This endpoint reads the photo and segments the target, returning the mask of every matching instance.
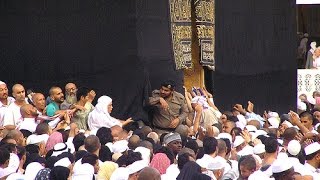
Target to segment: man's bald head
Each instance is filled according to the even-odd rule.
[[[159,142],[159,135],[155,132],[150,132],[147,136],[148,138],[152,138],[156,144],[157,143]]]
[[[93,135],[89,135],[84,141],[84,146],[86,150],[90,153],[94,153],[93,154],[97,152],[99,150],[100,150],[101,145],[100,142],[99,138],[97,136]]]
[[[129,139],[128,143],[128,147],[133,150],[137,147],[138,147],[138,146],[140,142],[141,141],[139,136],[135,135],[132,135]]]
[[[20,84],[15,84],[12,88],[12,94],[16,101],[19,102],[24,102],[25,100],[25,91],[24,87]]]
[[[227,147],[225,141],[221,139],[219,139],[217,140],[218,144],[217,145],[218,155],[223,155],[224,153],[224,156],[227,152]]]
[[[41,93],[35,93],[32,97],[33,104],[34,104],[37,109],[41,112],[45,109],[46,104],[45,100],[46,102],[45,96]]]
[[[60,89],[62,88],[55,86],[54,86],[52,87],[51,87],[49,91],[49,95],[52,96],[53,95],[55,90]]]
[[[21,131],[17,130],[13,130],[9,131],[6,137],[6,138],[10,138],[15,140],[17,144],[21,146],[25,146],[25,140],[23,134],[22,135]]]
[[[51,100],[59,104],[63,102],[64,100],[64,95],[60,87],[59,87],[54,86],[50,88],[49,93]]]
[[[179,124],[175,130],[175,132],[179,133],[181,135],[179,136],[187,137],[188,135],[188,126],[184,125],[181,124],[180,126]]]
[[[140,172],[138,176],[138,180],[161,180],[161,176],[158,170],[154,168],[150,167],[147,167],[143,168]]]
[[[36,108],[30,104],[26,104],[20,107],[20,112],[23,118],[35,118],[38,114]]]
[[[139,144],[140,147],[144,147],[149,149],[152,155],[153,153],[153,144],[151,142],[144,140],[145,141],[141,141]]]
[[[144,135],[145,136],[147,136],[151,131],[152,133],[152,129],[148,126],[143,126],[141,129],[141,130]]]
[[[75,84],[70,82],[71,83],[67,83],[65,87],[65,89],[72,88],[72,87],[76,87],[76,85]]]
[[[111,129],[111,133],[113,137],[114,140],[117,141],[120,135],[123,130],[120,126],[116,125],[110,128]]]
[[[247,125],[251,125],[255,126],[259,131],[260,127],[260,122],[256,120],[250,120],[247,124]]]
[[[15,84],[14,86],[13,84],[12,90],[13,92],[16,91],[21,88],[24,88],[23,85],[19,84]]]

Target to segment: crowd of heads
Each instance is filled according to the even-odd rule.
[[[98,105],[94,106],[92,102],[95,97],[95,92],[88,88],[79,88],[73,83],[67,83],[64,93],[60,87],[50,87],[47,99],[41,92],[32,92],[31,96],[26,96],[24,88],[21,84],[17,84],[12,87],[12,97],[9,96],[8,89],[5,83],[0,82],[0,97],[1,103],[0,116],[1,120],[0,165],[0,179],[80,179],[141,180],[169,180],[174,179],[183,180],[214,179],[218,180],[249,179],[273,179],[277,180],[304,179],[319,179],[320,157],[320,123],[316,106],[311,106],[303,112],[290,111],[286,114],[280,114],[274,111],[268,111],[260,115],[254,112],[254,104],[249,101],[247,107],[237,103],[228,111],[222,111],[214,104],[213,97],[205,88],[193,88],[182,96],[176,95],[174,82],[169,81],[162,83],[156,95],[163,100],[156,102],[152,99],[157,107],[170,111],[171,105],[171,100],[176,101],[173,96],[184,99],[186,111],[185,119],[173,118],[178,119],[177,124],[173,123],[164,128],[154,125],[151,119],[149,124],[127,120],[121,120],[111,117],[112,105],[112,99],[106,95],[98,99]],[[111,122],[89,121],[93,118]]]

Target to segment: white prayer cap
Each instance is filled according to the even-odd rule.
[[[70,168],[68,167],[72,164],[71,163],[69,159],[70,158],[64,157],[66,158],[63,158],[57,161],[54,165],[54,167],[58,166],[62,166],[68,168]]]
[[[68,146],[64,143],[58,143],[54,146],[53,151],[53,152],[51,156],[57,156],[63,153],[64,152],[68,152],[69,150]]]
[[[9,175],[6,179],[7,180],[24,180],[25,179],[25,175],[24,175],[20,173],[13,173]]]
[[[247,121],[243,115],[241,114],[240,114],[235,117],[237,117],[239,121],[237,122],[240,122],[243,126],[243,127],[247,125]],[[241,127],[240,126],[240,128],[241,128]],[[243,128],[242,127],[242,129],[243,129]]]
[[[27,146],[29,144],[37,144],[41,142],[44,142],[46,144],[49,137],[49,135],[48,134],[44,134],[40,135],[33,134],[31,135],[27,138],[26,142]]]
[[[258,130],[254,133],[258,136],[261,135],[267,135],[268,133],[266,131],[262,130]]]
[[[265,149],[265,145],[263,144],[256,144],[258,145],[254,146],[253,151],[254,154],[260,154],[266,152]]]
[[[7,169],[14,170],[10,173],[17,172],[15,171],[19,168],[20,160],[18,156],[19,155],[17,155],[14,153],[10,153],[10,157],[8,167],[5,169],[9,168]]]
[[[199,166],[203,168],[207,168],[208,166],[208,164],[209,162],[202,158],[201,159],[197,159],[196,162]]]
[[[126,151],[127,149],[128,151],[128,141],[126,140],[122,140],[114,142],[113,147],[112,145],[112,149],[113,153],[122,153]]]
[[[304,111],[307,110],[307,106],[306,103],[302,102],[299,98],[297,105],[297,108],[300,110]],[[300,100],[300,101],[299,102],[299,100]]]
[[[242,131],[244,129],[245,125],[239,121],[238,121],[234,124],[236,124],[236,127],[240,128]]]
[[[251,136],[251,141],[255,140],[256,139],[258,135],[256,133],[250,132]]]
[[[232,136],[228,133],[220,133],[217,138],[218,139],[229,139],[230,143],[232,143]]]
[[[268,117],[268,121],[273,128],[278,128],[279,126],[279,118],[273,117],[269,118]]]
[[[257,130],[258,129],[254,126],[252,125],[248,125],[244,127],[250,132],[256,132]]]
[[[267,176],[265,172],[260,171],[262,170],[257,170],[259,171],[256,171],[249,176],[248,180],[274,180],[274,178],[271,178]]]
[[[33,163],[28,164],[25,171],[25,180],[34,180],[38,172],[42,169],[44,169],[44,168],[40,163],[36,162],[31,162]]]
[[[301,144],[296,140],[291,140],[288,144],[288,151],[291,155],[295,156],[300,152],[301,148]]]
[[[268,118],[274,117],[275,118],[279,118],[279,114],[276,112],[269,112],[268,114]]]
[[[127,168],[123,167],[120,167],[116,169],[112,174],[110,178],[110,180],[128,180],[129,176],[129,172]]]
[[[74,166],[73,171],[73,173],[72,180],[77,180],[92,179],[94,174],[94,168],[91,164],[85,163],[84,164],[80,164],[76,166]]]
[[[0,81],[0,85],[6,85],[6,83],[2,81]]]
[[[247,145],[237,153],[239,156],[252,155],[253,153],[253,147],[251,146]]]
[[[218,161],[213,161],[215,162],[210,162],[207,167],[208,170],[219,170],[224,168],[225,167],[223,163]]]
[[[233,143],[233,147],[235,148],[239,146],[240,145],[245,142],[245,141],[242,136],[237,136],[236,135],[235,140]]]
[[[150,162],[150,154],[151,156],[150,152],[151,153],[150,149],[143,147],[137,147],[134,151],[134,152],[138,152],[141,153],[142,157],[142,160],[146,161],[147,164],[151,163]]]
[[[305,154],[308,155],[312,154],[320,150],[320,144],[317,142],[315,142],[305,147]]]
[[[277,158],[272,165],[272,172],[275,173],[280,173],[285,171],[291,168],[292,168],[292,164],[289,159],[287,155],[284,153],[279,153],[278,157]]]
[[[308,102],[314,105],[316,104],[316,102],[315,98],[311,97],[313,96],[308,96],[307,98]],[[302,102],[305,106],[305,109],[300,109],[299,106],[299,100],[298,102],[298,109],[303,110],[305,111],[306,109],[306,104]],[[304,107],[304,106],[303,105],[303,107]]]
[[[293,127],[293,126],[290,122],[285,120],[282,124],[286,124],[288,127],[289,128]]]
[[[104,145],[107,146],[111,152],[112,154],[113,152],[113,143],[111,142],[109,142]]]
[[[148,164],[143,160],[138,160],[140,161],[135,161],[135,162],[131,164],[126,167],[128,169],[129,175],[133,174],[137,172],[138,172],[144,168],[148,166]]]

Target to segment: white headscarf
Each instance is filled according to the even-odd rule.
[[[34,180],[38,172],[42,169],[44,169],[44,168],[40,163],[36,162],[31,162],[33,163],[28,164],[25,171],[25,180]]]
[[[77,180],[92,179],[94,175],[94,168],[91,164],[85,163],[83,164],[78,165],[80,166],[74,166],[72,180]]]
[[[91,131],[92,130],[98,129],[101,127],[105,127],[110,128],[116,125],[122,126],[121,125],[121,123],[116,119],[110,116],[107,107],[111,102],[112,104],[112,99],[109,97],[104,95],[99,98],[97,103],[93,111],[89,114],[88,119],[88,125]]]

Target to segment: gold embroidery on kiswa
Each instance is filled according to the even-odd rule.
[[[197,0],[199,1],[195,1],[196,6],[195,8],[195,12],[197,17],[196,17],[198,22],[201,21],[210,22],[214,23],[214,2],[212,0],[210,1],[202,1]]]
[[[191,22],[191,2],[188,0],[170,0],[170,8],[171,22]]]
[[[195,0],[194,4],[195,8],[196,21],[197,33],[199,41],[201,55],[200,56],[200,63],[204,66],[215,66],[215,58],[214,60],[215,52],[215,29],[215,1],[213,0]]]
[[[171,31],[172,37],[172,41],[174,57],[176,68],[177,69],[191,68],[192,64],[191,47],[191,40],[192,36],[191,25],[191,1],[187,0],[169,0],[170,6]]]

